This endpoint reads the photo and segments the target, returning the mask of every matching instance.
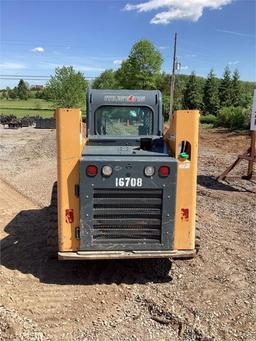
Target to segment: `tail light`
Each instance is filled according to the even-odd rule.
[[[170,168],[167,166],[161,166],[159,169],[159,174],[161,177],[165,177],[169,176],[170,172]]]
[[[93,177],[97,175],[98,170],[96,166],[94,165],[89,165],[88,167],[87,165],[86,172],[87,176]]]

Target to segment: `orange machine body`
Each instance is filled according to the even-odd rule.
[[[59,259],[93,259],[116,258],[136,258],[159,257],[181,257],[185,258],[195,255],[195,231],[196,197],[197,164],[198,152],[198,137],[199,115],[199,111],[177,111],[174,113],[168,129],[164,136],[165,142],[169,148],[171,153],[178,161],[177,177],[176,206],[174,241],[173,249],[168,252],[159,254],[155,252],[149,252],[145,251],[141,252],[79,252],[80,243],[76,231],[80,223],[80,205],[79,196],[75,191],[75,186],[79,184],[79,167],[81,154],[85,144],[85,136],[81,117],[81,113],[79,109],[58,109],[55,114],[56,122],[57,146],[58,180],[58,224],[59,246]],[[185,160],[179,156],[183,150],[190,156]]]

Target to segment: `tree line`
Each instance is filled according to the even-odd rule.
[[[198,76],[193,72],[189,75],[176,74],[176,81],[174,97],[174,109],[198,109],[204,114],[210,114],[217,115],[220,108],[231,106],[237,107],[238,106],[248,107],[251,103],[253,90],[256,85],[252,82],[245,82],[240,80],[239,70],[235,69],[232,75],[228,65],[224,71],[223,78],[217,78],[213,70],[210,71],[206,79]],[[160,52],[156,50],[153,44],[147,40],[143,40],[136,43],[133,47],[127,59],[121,63],[121,67],[117,70],[107,70],[94,80],[92,87],[98,89],[110,88],[141,89],[158,89],[162,91],[164,102],[165,112],[168,112],[169,108],[170,74],[165,73],[160,71],[163,60]]]
[[[232,74],[228,66],[226,66],[222,78],[217,78],[212,68],[206,78],[196,76],[195,71],[188,75],[184,75],[180,74],[176,75],[176,79],[174,97],[174,110],[183,109],[196,109],[200,110],[202,117],[202,122],[211,123],[224,126],[231,128],[240,128],[247,127],[249,123],[250,110],[252,102],[253,90],[256,86],[255,82],[247,82],[241,81],[238,69],[235,69]],[[158,89],[162,91],[165,117],[167,119],[169,113],[170,89],[171,75],[160,71],[163,61],[161,54],[149,40],[142,40],[134,44],[127,59],[123,61],[118,70],[107,70],[94,80],[92,87],[98,89],[110,88],[131,89]]]
[[[29,84],[22,79],[21,79],[18,84],[19,85],[15,86],[12,90],[9,86],[5,89],[1,90],[1,98],[8,99],[15,99],[26,100],[31,97],[31,90]]]
[[[55,75],[51,77],[46,85],[45,89],[36,91],[34,97],[47,99],[53,101],[56,106],[69,107],[78,107],[85,108],[86,90],[89,86],[96,89],[158,89],[162,92],[163,98],[164,112],[167,116],[169,109],[169,96],[171,75],[160,71],[164,59],[161,54],[149,40],[144,39],[135,43],[132,47],[127,59],[125,59],[117,70],[108,69],[102,72],[90,85],[83,74],[74,70],[72,66],[59,68],[55,69]],[[253,90],[255,87],[255,83],[241,81],[239,72],[236,68],[232,73],[227,65],[221,79],[217,78],[213,70],[210,70],[206,79],[198,76],[193,72],[189,75],[177,74],[176,79],[174,97],[174,110],[181,109],[198,109],[204,115],[210,117],[213,122],[221,117],[224,111],[226,116],[231,116],[240,112],[246,121],[252,101]],[[9,89],[2,91],[2,97],[11,98],[27,99],[32,95],[28,85],[24,80],[20,80],[18,86],[13,89]]]

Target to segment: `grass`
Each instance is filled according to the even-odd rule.
[[[8,115],[12,114],[18,117],[29,116],[36,116],[38,115],[44,117],[52,117],[54,112],[53,106],[53,102],[47,101],[43,99],[36,99],[30,98],[32,99],[24,100],[12,100],[0,99],[0,114]]]
[[[35,99],[31,98],[27,100],[14,100],[0,99],[0,108],[13,109],[11,108],[26,109],[52,109],[53,107],[53,103],[49,101],[47,101],[43,99]]]
[[[40,116],[45,118],[52,117],[53,117],[54,111],[55,110],[49,110],[45,109],[41,110],[33,109],[4,109],[0,108],[0,116],[1,114],[6,115],[15,115],[16,117],[33,116]]]

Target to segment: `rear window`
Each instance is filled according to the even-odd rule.
[[[153,131],[153,112],[150,108],[143,106],[100,106],[95,112],[95,134],[98,135],[121,136],[133,136],[148,135],[152,135]]]

